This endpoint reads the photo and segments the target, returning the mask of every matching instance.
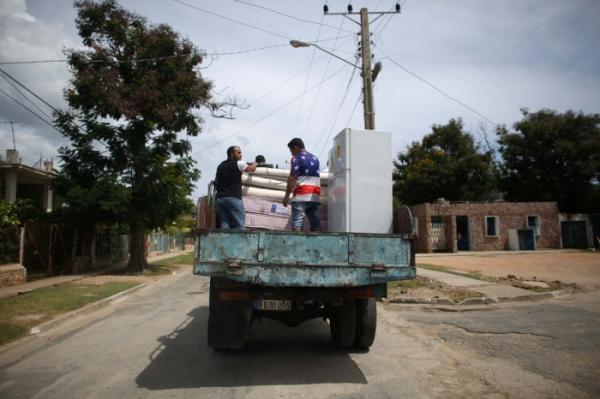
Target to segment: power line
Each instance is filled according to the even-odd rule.
[[[351,85],[355,75],[356,68],[353,68],[350,78],[347,84],[341,101],[337,109],[335,117],[332,123],[327,136],[322,143],[319,139],[318,142],[322,148],[318,151],[318,155],[321,155],[322,151],[326,148],[327,143],[331,136],[333,132],[338,119],[340,114],[341,109],[343,106],[347,97]],[[355,62],[355,66],[358,62],[359,58],[357,57]]]
[[[197,153],[201,153],[237,135],[243,131],[255,125],[296,101],[306,93],[301,93],[301,94],[293,98],[274,110],[265,115],[246,126],[228,135],[222,139],[198,151]],[[346,67],[342,67],[317,84],[308,89],[307,92],[309,92],[321,85],[342,71]]]
[[[307,119],[303,129],[306,132],[311,119],[312,119],[313,113],[320,95],[321,90],[322,86],[320,86],[315,97]],[[332,58],[328,56],[328,61],[322,76],[322,80],[325,77],[329,69]],[[342,32],[342,28],[346,19],[341,19],[341,22],[338,28],[338,36]],[[335,50],[338,42],[337,38],[333,45],[333,50]]]
[[[421,77],[400,64],[385,53],[381,47],[379,47],[379,51],[386,57],[383,59],[388,59],[394,64],[409,74],[426,84],[445,97],[450,100],[460,105],[481,117],[493,124],[495,126],[499,125],[490,118],[463,102],[451,96],[438,87],[432,83]]]
[[[191,8],[211,15],[220,18],[224,19],[230,22],[238,24],[253,29],[279,37],[289,40],[293,38],[271,31],[243,22],[239,21],[217,13],[210,11],[200,7],[195,6],[180,0],[172,0],[175,2],[180,4]]]
[[[293,76],[267,92],[256,99],[250,106],[254,106],[264,98],[276,91],[288,83],[294,80],[306,72],[309,68],[307,67],[302,70]],[[323,61],[324,57],[323,59],[316,61],[317,64]]]
[[[31,94],[50,108],[56,112],[60,112],[55,107],[50,104],[45,100],[28,88],[23,84],[12,76],[2,69],[0,67],[0,73],[4,74],[3,75],[16,83],[24,89]]]
[[[285,47],[289,46],[289,41],[284,43],[258,47],[249,49],[226,52],[203,53],[204,56],[221,56],[234,55],[260,51],[273,48]],[[4,61],[0,62],[0,66],[9,65],[41,64],[50,63],[68,63],[70,59],[48,59],[46,60],[31,60],[9,61]],[[178,56],[176,55],[172,55],[170,56],[124,60],[112,60],[108,61],[102,60],[87,60],[87,62],[94,63],[117,63],[122,64],[126,63],[158,61]],[[355,34],[350,34],[339,37],[328,38],[315,41],[315,43],[320,42],[335,40],[339,38],[344,38]]]
[[[292,19],[307,23],[319,25],[322,27],[326,27],[334,29],[340,29],[336,27],[325,23],[313,21],[301,18],[275,10],[265,6],[241,0],[232,0],[238,3],[244,4],[258,8],[278,14]],[[354,32],[343,30],[343,32],[354,34]]]
[[[153,61],[159,61],[170,58],[176,57],[179,55],[170,55],[170,56],[147,58],[124,60],[112,60],[108,61],[102,60],[86,60],[90,63],[117,63],[119,64],[148,62]],[[203,56],[219,56],[240,54],[264,50],[267,49],[279,47],[289,46],[289,42],[280,44],[265,46],[249,49],[235,51],[218,53],[219,52],[211,53],[204,53]],[[8,61],[0,62],[0,65],[14,65],[31,64],[54,63],[68,63],[70,59],[49,59],[47,60],[35,60],[13,61]]]
[[[14,84],[5,76],[4,75],[0,75],[6,82],[24,98],[39,111],[47,117],[52,119],[52,116],[48,114],[43,110],[34,102],[28,97]]]
[[[303,90],[305,92],[309,82],[316,51],[318,49],[313,48],[311,55],[308,72],[306,78]],[[296,131],[297,124],[303,107],[304,100],[304,96],[302,96],[292,131],[294,136]],[[319,40],[321,31],[322,26],[319,26],[316,39]],[[324,18],[321,16],[321,20]]]
[[[0,87],[0,93],[1,93],[8,97],[15,102],[27,110],[42,121],[51,127],[58,132],[62,134],[62,132],[51,123],[49,122],[34,111],[6,92],[2,89]]]

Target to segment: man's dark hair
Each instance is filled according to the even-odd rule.
[[[300,149],[304,149],[305,147],[302,139],[298,138],[294,138],[288,143],[287,147],[291,149],[295,147],[296,147]]]
[[[265,163],[266,161],[265,157],[262,155],[257,155],[255,159],[255,162],[258,163]]]
[[[230,159],[233,157],[233,153],[236,148],[238,148],[238,146],[230,146],[227,150],[227,158]]]

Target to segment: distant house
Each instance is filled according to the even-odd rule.
[[[559,220],[559,210],[556,202],[449,202],[442,199],[434,203],[425,203],[410,207],[414,219],[417,238],[417,252],[427,253],[439,252],[511,250],[531,250],[543,248],[561,248],[561,234]]]
[[[559,217],[561,232],[561,240],[563,248],[576,248],[583,249],[596,247],[600,249],[600,214],[575,214],[561,213]]]
[[[52,161],[47,161],[43,163],[43,168],[38,168],[22,164],[17,150],[6,150],[6,160],[0,160],[0,192],[6,202],[11,203],[19,199],[28,199],[40,206],[40,208],[48,212],[52,210],[53,206],[53,195],[51,184],[53,173]]]

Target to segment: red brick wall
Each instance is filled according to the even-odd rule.
[[[446,223],[447,238],[451,238],[449,245],[450,251],[456,251],[456,216],[468,216],[471,233],[471,250],[479,251],[508,249],[508,229],[522,229],[527,228],[526,221],[526,216],[538,216],[540,225],[540,234],[536,239],[537,249],[560,247],[560,229],[558,217],[559,213],[557,204],[553,202],[512,202],[466,203],[426,203],[411,207],[414,217],[418,217],[419,231],[417,246],[417,252],[431,252],[431,246],[429,238],[430,220],[431,216],[443,216]],[[485,237],[485,216],[498,216],[498,237]]]

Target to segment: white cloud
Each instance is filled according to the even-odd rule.
[[[27,8],[25,0],[4,0],[0,5],[0,16],[30,22],[34,22],[35,18],[27,12]]]

